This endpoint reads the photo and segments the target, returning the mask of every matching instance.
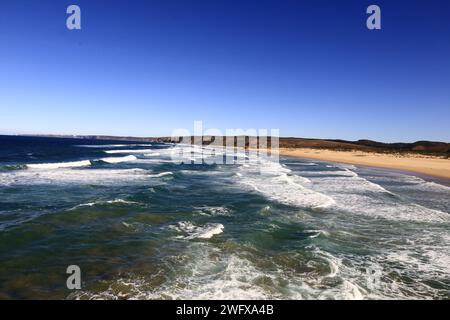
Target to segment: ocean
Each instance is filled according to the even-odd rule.
[[[279,162],[260,156],[256,162],[241,153],[236,155],[236,164],[189,164],[190,160],[224,156],[198,147],[190,154],[185,164],[175,163],[170,154],[187,146],[170,144],[76,139],[0,136],[0,299],[450,299],[450,187],[440,182],[406,173],[310,160],[281,157]],[[81,270],[82,289],[73,291],[66,287],[68,265],[78,265]],[[226,157],[234,157],[230,150]]]

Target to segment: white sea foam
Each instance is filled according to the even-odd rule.
[[[346,271],[340,259],[332,256],[322,255],[322,259],[326,260],[329,265],[330,272],[322,276],[303,274],[298,275],[287,270],[281,265],[272,265],[272,268],[262,268],[258,267],[248,259],[235,253],[227,253],[204,242],[191,243],[186,251],[175,258],[177,267],[175,277],[169,278],[161,285],[149,290],[145,279],[141,278],[125,279],[118,279],[105,291],[100,293],[78,292],[76,297],[96,299],[115,299],[119,298],[138,299],[159,299],[163,298],[178,299],[225,299],[246,299],[250,300],[257,299],[362,299],[368,294],[354,279],[342,277]],[[122,288],[127,285],[128,291],[126,295],[116,290],[117,284]],[[330,288],[326,281],[334,278],[336,285]],[[266,260],[265,265],[272,264],[271,260]]]
[[[13,185],[28,185],[51,184],[84,184],[107,185],[123,185],[141,183],[145,181],[149,182],[148,170],[138,168],[130,169],[87,169],[61,168],[60,169],[38,170],[21,170],[5,172],[0,172],[0,185],[6,186]]]
[[[86,167],[91,165],[93,163],[89,160],[82,160],[80,161],[67,162],[51,163],[27,164],[25,168],[32,169],[47,170],[54,169],[69,168]],[[126,162],[138,159],[132,155],[128,156],[120,157],[113,157],[98,159],[101,161],[113,164],[114,163]]]
[[[208,170],[180,170],[179,172],[183,174],[184,175],[192,175],[211,176],[217,176],[217,177],[221,176],[225,177],[227,176],[231,176],[232,174],[226,171],[220,170],[214,170],[210,169]]]
[[[241,176],[237,176],[237,181],[242,184],[250,186],[255,190],[263,194],[267,197],[273,200],[289,205],[314,208],[324,208],[334,204],[333,198],[324,194],[312,190],[306,187],[310,182],[310,180],[297,175],[293,175],[291,170],[278,163],[270,161],[261,161],[260,165],[249,165],[241,166]]]
[[[30,169],[39,169],[43,170],[64,168],[81,167],[90,166],[91,162],[88,160],[83,160],[81,161],[67,162],[53,163],[49,163],[31,164],[27,164],[26,167]]]
[[[143,146],[149,147],[153,145],[150,144],[107,144],[103,145],[75,145],[75,147],[92,148],[109,148],[124,147]]]
[[[349,213],[396,220],[403,220],[429,222],[444,222],[450,220],[450,215],[441,211],[428,208],[414,203],[410,203],[403,201],[393,193],[387,190],[380,185],[372,182],[360,176],[346,167],[342,170],[332,171],[315,171],[311,177],[313,189],[331,196],[336,202],[336,209],[345,211]]]
[[[97,205],[114,204],[138,204],[137,202],[131,201],[126,200],[118,198],[118,199],[104,201],[104,200],[97,201],[80,204],[68,210],[73,210],[84,207],[92,207]]]
[[[309,162],[285,162],[283,163],[287,165],[302,166],[317,166],[317,163]]]
[[[272,278],[265,275],[251,264],[248,260],[239,257],[235,255],[223,256],[214,261],[209,258],[207,254],[219,254],[216,250],[210,249],[192,249],[196,254],[198,258],[194,261],[189,261],[186,267],[193,271],[190,277],[176,279],[177,282],[189,284],[184,286],[174,286],[170,285],[162,290],[151,293],[147,297],[159,298],[166,291],[167,295],[175,299],[251,299],[267,299],[271,297],[270,293],[260,286],[254,284],[258,279],[265,276],[270,279]],[[183,270],[180,274],[185,274]]]
[[[209,223],[203,226],[196,226],[189,222],[181,221],[183,222],[179,222],[175,225],[170,226],[170,228],[188,235],[184,236],[179,236],[179,238],[189,239],[193,239],[197,238],[202,239],[209,239],[216,235],[217,235],[223,232],[224,226],[219,223]]]
[[[135,160],[134,159],[134,163],[139,164],[150,164],[167,163],[174,163],[174,161],[170,159],[152,158],[147,159],[139,158]]]
[[[170,148],[162,149],[158,149],[158,153],[162,156],[170,156],[173,161],[179,162],[183,162],[187,163],[194,162],[199,163],[203,161],[207,161],[209,158],[220,157],[225,154],[228,156],[234,156],[246,158],[247,155],[240,153],[236,154],[226,153],[224,148],[203,147],[195,145],[177,145]],[[224,161],[221,159],[217,161]]]
[[[415,188],[420,189],[424,191],[437,191],[450,192],[450,186],[445,185],[431,181],[427,181],[419,177],[403,175],[399,175],[394,178],[398,181],[400,181],[415,187]]]
[[[196,243],[191,246],[185,254],[185,266],[179,271],[180,277],[174,278],[174,283],[187,284],[189,285],[174,286],[170,281],[159,290],[146,294],[150,298],[157,298],[162,296],[165,292],[170,297],[174,299],[266,299],[271,298],[271,293],[266,290],[263,286],[257,284],[258,280],[265,276],[272,281],[276,281],[275,276],[261,272],[249,261],[234,254],[224,255],[220,250],[211,247],[204,243]],[[185,274],[190,271],[190,276]]]
[[[133,161],[137,159],[136,157],[132,155],[127,155],[129,156],[119,157],[112,157],[104,158],[100,159],[101,161],[106,162],[111,164],[118,163]]]
[[[187,252],[179,256],[176,261],[181,261],[181,268],[178,268],[174,278],[167,279],[160,287],[150,290],[145,278],[120,278],[112,282],[108,289],[99,293],[95,293],[83,291],[78,291],[68,297],[75,299],[116,299],[120,298],[131,299],[190,299],[198,299],[202,300],[215,299],[267,299],[272,296],[262,287],[254,284],[258,279],[265,276],[247,260],[234,255],[224,256],[216,249],[205,246],[205,242],[192,243]],[[127,289],[127,294],[115,289],[119,286]],[[215,259],[210,258],[217,255]]]
[[[435,236],[434,232],[424,234],[424,238],[408,249],[400,247],[396,248],[391,245],[389,250],[372,255],[353,256],[328,252],[315,246],[300,252],[281,253],[283,259],[277,259],[278,255],[258,257],[245,250],[225,250],[208,242],[191,242],[186,250],[168,260],[171,277],[165,277],[165,281],[156,287],[143,278],[120,278],[113,281],[107,290],[99,293],[79,292],[74,298],[109,299],[125,298],[130,299],[297,299],[341,299],[345,300],[378,299],[422,299],[431,293],[439,297],[438,289],[432,288],[428,283],[444,279],[448,273],[448,241],[437,247],[429,247],[427,236]],[[187,234],[186,238],[195,233],[197,227],[188,222],[183,222],[171,227],[177,231]],[[413,283],[394,280],[392,274],[418,280]],[[293,269],[300,263],[306,268],[304,272]],[[313,230],[324,234],[329,235],[325,230]],[[309,251],[310,254],[306,260],[304,254]],[[127,287],[126,293],[119,289]],[[308,272],[309,268],[317,271]],[[440,254],[442,248],[446,253]]]
[[[230,214],[230,210],[222,206],[203,206],[201,207],[197,207],[195,208],[196,212],[200,214],[200,215],[213,216],[226,216]]]
[[[157,157],[161,156],[161,153],[155,152],[153,153],[147,153],[143,155],[146,157]]]
[[[167,176],[169,176],[173,175],[173,172],[163,172],[156,174],[152,174],[148,175],[149,177],[156,178]]]
[[[124,150],[104,150],[105,153],[112,154],[129,153],[143,154],[147,153],[152,152],[155,150],[153,149],[128,149]]]

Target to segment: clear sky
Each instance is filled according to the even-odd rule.
[[[0,5],[0,133],[50,133],[131,135],[140,136],[170,135],[175,128],[192,129],[194,120],[203,120],[205,128],[269,128],[278,128],[282,136],[353,139],[364,138],[385,141],[450,140],[450,0],[393,1],[253,0],[53,0],[1,0]],[[66,27],[66,7],[71,4],[80,5],[82,14],[82,30],[69,31]],[[382,30],[370,31],[366,28],[366,8],[371,4],[380,5],[382,14]]]

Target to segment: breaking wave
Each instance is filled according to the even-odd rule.
[[[59,184],[73,184],[112,185],[126,185],[130,184],[141,183],[149,180],[148,170],[138,168],[132,169],[85,169],[61,168],[57,170],[52,169],[48,170],[23,170],[0,173],[0,185],[6,186],[19,185]]]
[[[309,179],[292,174],[291,170],[276,162],[264,161],[260,163],[252,165],[245,165],[241,167],[241,171],[236,176],[239,183],[250,186],[255,190],[269,198],[284,204],[302,207],[317,208],[324,208],[333,205],[335,202],[333,198],[320,192],[317,192],[306,187],[310,183]]]
[[[106,150],[103,152],[110,154],[116,154],[131,153],[142,154],[151,152],[155,151],[152,149],[129,149],[125,150]]]
[[[97,201],[80,204],[68,210],[74,210],[79,208],[88,207],[92,207],[98,205],[117,204],[138,204],[138,202],[130,201],[118,198],[118,199],[103,201]]]
[[[161,154],[157,152],[153,152],[155,153],[147,153],[143,155],[146,157],[157,157],[161,156]]]
[[[127,162],[137,160],[137,159],[135,156],[132,155],[121,157],[113,157],[103,158],[99,160],[101,161],[112,164],[116,163]]]
[[[142,146],[146,147],[150,147],[153,145],[149,144],[106,144],[104,145],[75,145],[75,147],[92,148],[108,148],[125,147]]]
[[[172,229],[185,234],[184,236],[178,236],[178,238],[189,239],[209,239],[216,235],[217,235],[223,232],[224,226],[219,223],[209,223],[203,226],[196,226],[189,222],[181,221],[183,222],[179,222],[175,225],[170,226],[170,229]]]
[[[91,166],[91,161],[87,160],[83,160],[81,161],[68,162],[52,163],[31,164],[27,164],[26,167],[30,169],[41,169],[43,170],[54,169],[64,168],[81,167]]]
[[[162,173],[154,174],[150,174],[149,177],[156,178],[167,176],[169,176],[173,175],[173,172],[160,172]]]
[[[332,197],[335,201],[335,208],[340,211],[344,211],[353,214],[365,215],[369,217],[389,219],[392,220],[401,220],[427,222],[446,222],[450,220],[450,216],[448,213],[425,207],[403,199],[398,195],[388,190],[382,186],[358,175],[357,173],[345,167],[343,170],[329,171],[318,171],[310,172],[307,176],[312,182],[312,188],[318,192],[326,194]]]

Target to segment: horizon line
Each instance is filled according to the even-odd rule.
[[[122,135],[94,134],[53,134],[47,133],[43,134],[29,133],[1,133],[0,131],[0,136],[11,136],[34,137],[61,138],[79,138],[86,139],[93,138],[91,139],[102,140],[97,137],[104,138],[110,138],[129,139],[163,139],[172,138],[172,136],[165,135],[159,136],[144,136]],[[424,142],[443,143],[449,144],[450,142],[445,141],[427,140],[419,140],[408,142],[401,141],[389,142],[364,138],[353,140],[344,139],[340,138],[318,138],[291,136],[278,136],[278,138],[283,139],[295,139],[312,140],[335,141],[357,142],[362,141],[368,141],[377,142],[385,144],[412,144],[420,142]],[[250,137],[249,135],[222,135],[218,136],[210,135],[201,135],[201,137],[241,137],[241,136]],[[200,137],[199,135],[190,135],[190,137]],[[271,135],[266,137],[272,137]],[[134,140],[127,140],[132,141]]]

